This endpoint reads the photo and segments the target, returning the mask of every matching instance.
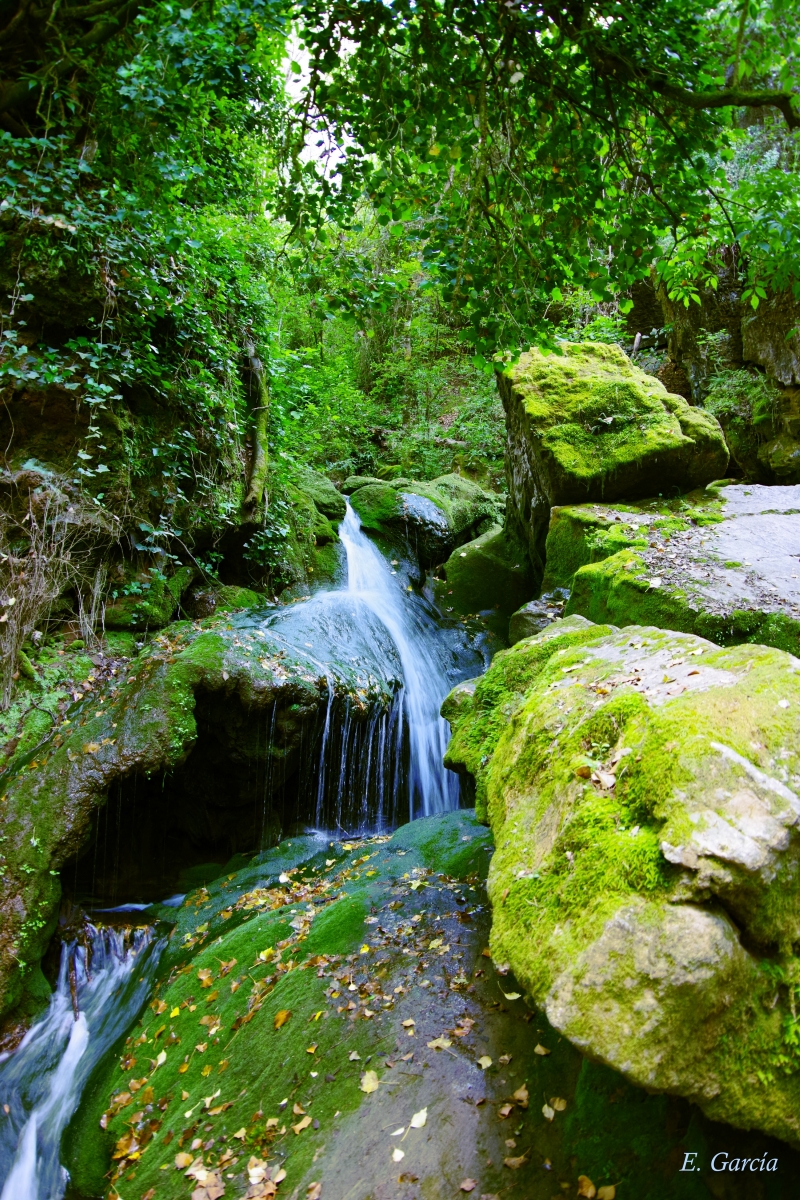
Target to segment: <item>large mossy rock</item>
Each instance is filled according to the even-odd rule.
[[[219,864],[214,882],[198,879],[180,907],[149,910],[172,925],[148,1005],[98,1067],[63,1141],[63,1158],[76,1194],[89,1197],[111,1192],[176,1200],[225,1187],[225,1197],[241,1200],[274,1190],[247,1183],[265,1169],[277,1183],[278,1200],[315,1193],[336,1200],[397,1195],[447,1200],[472,1178],[476,1195],[548,1198],[589,1192],[584,1175],[602,1195],[635,1196],[639,1200],[712,1200],[720,1191],[709,1161],[715,1151],[779,1161],[779,1183],[791,1188],[800,1176],[798,1155],[760,1135],[721,1130],[679,1098],[645,1094],[607,1068],[587,1061],[520,998],[518,982],[484,956],[489,924],[484,881],[492,846],[471,811],[460,810],[404,825],[391,836],[361,839],[291,838],[246,863]],[[208,1172],[203,1190],[175,1156],[184,1154]],[[698,1172],[680,1175],[686,1146],[697,1152]],[[559,1097],[547,1121],[541,1103]]]
[[[160,574],[150,573],[140,585],[136,594],[121,596],[106,606],[104,616],[105,627],[112,630],[144,631],[163,628],[171,621],[183,595],[198,574],[198,569],[191,564],[179,568],[169,579]]]
[[[442,709],[454,727],[447,764],[475,778],[479,811],[491,825],[497,846],[488,881],[494,916],[491,944],[494,961],[507,962],[550,1022],[584,1052],[644,1087],[688,1097],[713,1118],[800,1144],[800,1056],[796,1050],[795,984],[800,968],[794,949],[800,939],[800,678],[795,657],[762,645],[721,649],[692,635],[638,627],[621,631],[573,616],[497,655],[485,677],[452,693]]]
[[[351,493],[351,503],[365,529],[393,540],[400,538],[408,542],[424,567],[444,562],[456,546],[462,545],[496,523],[502,508],[501,500],[460,475],[449,474],[427,482],[404,483],[403,487],[382,482],[368,483],[358,487]]]
[[[548,539],[545,586],[572,588],[566,612],[620,625],[647,624],[696,633],[723,645],[744,642],[764,643],[800,655],[800,570],[797,555],[800,544],[800,486],[733,485],[711,488],[674,502],[654,501],[639,505],[587,505],[553,509]]]
[[[499,525],[495,525],[475,539],[454,550],[441,571],[445,578],[436,586],[437,600],[445,610],[453,609],[460,614],[475,614],[492,609],[507,617],[533,594],[534,582],[526,549]]]
[[[729,456],[720,426],[712,415],[690,406],[683,397],[668,393],[659,381],[634,366],[618,346],[591,343],[563,343],[561,355],[532,350],[498,376],[507,424],[506,468],[509,524],[528,546],[534,568],[541,576],[551,506],[684,492],[724,476]]]
[[[312,499],[320,513],[326,517],[337,521],[342,519],[346,512],[346,502],[344,497],[336,488],[326,476],[308,469],[302,469],[297,472],[297,484],[304,493]]]
[[[3,871],[0,880],[0,1015],[10,1010],[41,981],[39,964],[54,930],[61,893],[59,870],[74,859],[72,881],[111,790],[130,823],[131,844],[106,863],[105,851],[96,866],[97,886],[103,873],[122,871],[123,858],[146,884],[163,876],[164,849],[170,860],[208,843],[246,850],[267,834],[268,803],[307,763],[314,741],[308,730],[336,703],[346,704],[351,727],[388,709],[400,684],[400,665],[391,638],[367,609],[347,597],[315,611],[315,600],[263,614],[252,613],[170,625],[138,658],[74,704],[32,761],[26,755],[3,775]],[[91,869],[88,886],[95,887],[95,867]]]

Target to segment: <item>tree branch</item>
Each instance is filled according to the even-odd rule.
[[[651,82],[654,89],[666,97],[697,111],[729,107],[775,107],[782,113],[790,129],[800,128],[800,111],[793,106],[793,101],[800,98],[796,93],[787,90],[781,91],[768,90],[756,91],[745,91],[734,88],[715,93],[694,93],[667,83],[662,83],[656,79]]]

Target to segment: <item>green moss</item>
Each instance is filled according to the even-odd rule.
[[[507,617],[533,595],[533,579],[526,549],[498,526],[493,526],[486,532],[452,552],[443,569],[445,580],[436,584],[437,601],[445,611],[454,610],[460,615],[473,614],[492,608]]]
[[[178,606],[181,597],[197,575],[197,570],[192,564],[180,568],[168,579],[154,572],[143,586],[143,593],[119,597],[105,608],[105,625],[111,630],[139,630],[158,629],[168,624]]]
[[[794,770],[799,690],[792,659],[765,647],[714,648],[708,643],[652,628],[618,632],[557,622],[544,633],[498,655],[470,698],[453,699],[447,710],[454,727],[447,760],[475,775],[482,806],[498,843],[488,882],[494,913],[491,950],[496,961],[508,961],[532,998],[568,1036],[649,1087],[668,1077],[674,1089],[699,1098],[709,1115],[800,1141],[794,1114],[800,1087],[800,1060],[786,1022],[792,1000],[767,983],[760,968],[775,958],[794,965],[793,948],[800,925],[796,851],[790,847],[764,875],[725,853],[717,867],[713,849],[695,852],[695,868],[686,872],[674,847],[691,846],[712,818],[737,822],[735,807],[728,812],[722,800],[753,784],[750,764],[769,775]],[[708,966],[700,1010],[698,990],[659,989],[636,956],[637,936],[613,932],[639,928],[638,940],[668,936],[672,913],[706,912],[709,903],[723,904],[737,924],[719,923],[713,937],[727,937],[736,952],[715,960],[709,947],[698,948]],[[632,1015],[655,1005],[660,1017],[636,1045],[628,1040],[640,1019]],[[700,657],[680,687],[664,667],[693,653]],[[755,1077],[768,1081],[769,1099],[751,1093]],[[580,980],[593,972],[606,983],[595,993]],[[739,929],[750,947],[763,946],[765,959],[739,945]],[[697,865],[697,853],[710,857],[706,874]],[[719,742],[740,758],[720,758]],[[705,1072],[716,1083],[697,1082]]]
[[[598,343],[563,343],[560,354],[547,354],[532,349],[504,373],[504,394],[517,396],[541,443],[541,454],[552,462],[555,476],[590,491],[626,480],[633,471],[638,480],[642,464],[657,461],[680,489],[695,486],[722,472],[711,464],[728,462],[720,426],[710,415],[690,407],[682,397],[670,395],[659,381],[634,366],[618,346]],[[563,502],[555,491],[550,499]]]

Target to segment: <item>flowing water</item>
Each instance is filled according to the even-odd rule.
[[[17,1050],[0,1063],[0,1200],[62,1200],[68,1180],[59,1158],[61,1136],[78,1105],[83,1088],[96,1064],[133,1020],[149,992],[163,943],[155,940],[151,928],[129,931],[89,928],[87,945],[63,944],[57,986],[45,1015],[31,1027]]]
[[[309,656],[329,679],[329,700],[317,747],[307,762],[308,777],[300,792],[314,792],[314,820],[319,828],[343,828],[344,823],[375,831],[406,820],[450,810],[459,805],[459,780],[442,765],[450,729],[439,713],[441,702],[456,682],[485,668],[483,659],[462,628],[444,627],[436,610],[409,586],[361,529],[358,517],[349,505],[338,532],[346,554],[347,582],[341,589],[319,592],[310,600],[284,609],[265,623],[271,635]],[[367,717],[349,707],[337,712],[335,678],[345,667],[357,672],[356,683],[374,694],[383,688],[383,703],[373,703]],[[384,696],[394,688],[394,700],[387,706]]]

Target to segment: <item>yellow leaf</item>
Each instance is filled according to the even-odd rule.
[[[510,1001],[514,1001],[521,998],[521,994],[516,992],[509,993],[503,993],[506,999]]]
[[[298,1135],[311,1124],[311,1116],[306,1115],[296,1124],[292,1126],[294,1133]]]
[[[522,1108],[527,1108],[529,1100],[529,1095],[527,1087],[524,1084],[513,1093],[513,1098],[518,1105]]]
[[[431,1048],[437,1050],[448,1049],[452,1044],[452,1042],[443,1036],[441,1036],[427,1043],[428,1048]]]
[[[417,1129],[422,1128],[426,1125],[427,1119],[427,1106],[413,1115],[409,1124],[411,1128]]]
[[[206,1077],[212,1072],[213,1068],[211,1064],[206,1064],[201,1071],[202,1076]]]
[[[282,1166],[277,1172],[274,1177],[273,1182],[277,1184],[283,1181],[286,1177],[287,1172]]]
[[[188,1062],[185,1062],[180,1065],[178,1069],[179,1073],[186,1073],[189,1068]]]
[[[484,1070],[488,1069],[492,1064],[492,1060],[489,1056],[485,1055],[478,1058],[478,1065]]]
[[[170,1012],[170,1019],[174,1019],[180,1015],[180,1010],[176,1005]]]
[[[174,1164],[177,1169],[183,1169],[191,1165],[193,1158],[192,1154],[182,1151],[175,1156]]]
[[[157,999],[152,1002],[150,1006],[157,1016],[166,1010],[167,1006],[163,999]]]
[[[377,1073],[373,1070],[368,1070],[361,1076],[360,1090],[368,1094],[377,1091],[380,1083]]]
[[[197,974],[203,988],[208,988],[212,986],[212,971],[207,968],[203,968],[198,970]]]
[[[83,745],[82,749],[84,753],[90,753],[94,754],[98,752],[100,748],[100,744],[96,742],[90,742]]]
[[[370,949],[369,945],[365,944],[360,947],[360,954],[366,954],[370,953]]]
[[[577,1195],[585,1200],[594,1200],[597,1195],[597,1190],[589,1177],[581,1174],[578,1178],[578,1188]]]
[[[555,1097],[550,1099],[550,1104],[554,1110],[560,1112],[565,1110],[567,1106],[567,1101],[560,1097]]]
[[[306,1054],[314,1054],[317,1048],[317,1044],[314,1043],[306,1049]]]
[[[527,1163],[527,1156],[523,1155],[518,1157],[508,1157],[504,1158],[504,1165],[512,1169],[518,1169]]]
[[[281,1009],[275,1014],[274,1021],[274,1027],[276,1030],[285,1025],[292,1015],[290,1010]]]
[[[443,938],[439,937],[430,941],[429,945],[429,949],[435,949],[439,947],[443,944]]]
[[[538,1055],[543,1056],[549,1055],[551,1051],[540,1044],[536,1043],[538,1044],[534,1047],[534,1053]]]
[[[242,1127],[232,1135],[235,1138],[243,1141],[246,1137],[246,1128]]]
[[[415,1021],[412,1017],[402,1021],[403,1027],[408,1028],[415,1026]]]
[[[616,1194],[616,1189],[614,1185],[606,1185],[600,1187],[597,1191],[597,1200],[615,1200]]]

